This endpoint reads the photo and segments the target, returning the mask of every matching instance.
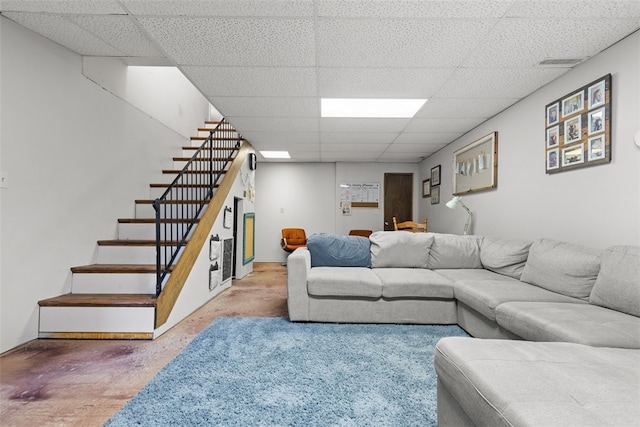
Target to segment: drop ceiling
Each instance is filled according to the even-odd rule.
[[[187,77],[257,150],[288,150],[295,162],[418,162],[583,61],[595,55],[640,28],[640,0],[553,0],[549,1],[487,0],[212,0],[205,1],[121,0],[62,1],[3,0],[0,5],[2,15],[81,55],[119,57],[129,64],[164,64],[178,67]],[[413,119],[320,118],[320,102],[320,98],[428,98],[427,102]],[[574,59],[574,64],[554,64],[559,59]],[[547,59],[552,65],[539,65]]]

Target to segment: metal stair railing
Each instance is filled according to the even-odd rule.
[[[155,211],[156,259],[156,296],[160,295],[167,275],[187,241],[187,237],[196,223],[203,209],[210,201],[229,164],[239,149],[242,138],[224,118],[210,133],[208,137],[194,154],[161,196],[153,201],[153,206]]]

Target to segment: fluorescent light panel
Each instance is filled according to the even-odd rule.
[[[290,159],[290,154],[286,151],[260,151],[261,155],[266,159],[266,158],[273,159]]]
[[[335,98],[321,98],[321,117],[362,118],[410,118],[414,116],[427,100],[425,99],[357,99]]]

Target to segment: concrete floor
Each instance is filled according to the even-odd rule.
[[[3,354],[0,359],[0,426],[101,426],[127,402],[193,339],[203,329],[218,317],[287,317],[286,298],[286,268],[279,263],[254,263],[254,272],[239,281],[234,281],[232,286],[163,335],[152,341],[98,340],[35,340]]]

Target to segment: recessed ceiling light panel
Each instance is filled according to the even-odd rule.
[[[289,159],[291,158],[288,152],[286,151],[260,151],[261,155],[266,159]]]
[[[427,99],[357,99],[335,98],[321,98],[321,117],[344,118],[410,118],[414,116],[425,103]]]

